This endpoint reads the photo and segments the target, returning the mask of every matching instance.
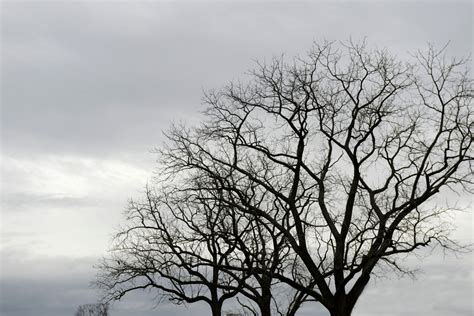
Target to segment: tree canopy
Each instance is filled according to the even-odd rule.
[[[333,316],[350,315],[369,280],[377,270],[386,267],[405,272],[399,258],[422,247],[437,245],[451,249],[461,247],[449,237],[451,226],[443,215],[452,209],[434,203],[436,195],[443,190],[464,190],[471,194],[473,175],[473,88],[466,59],[448,58],[445,49],[438,51],[432,47],[414,54],[410,60],[401,61],[384,50],[370,49],[363,43],[316,43],[306,57],[287,62],[282,58],[259,64],[246,82],[229,83],[225,88],[205,93],[205,119],[199,127],[173,126],[166,134],[168,143],[159,150],[160,163],[157,180],[146,192],[146,199],[130,204],[126,226],[118,235],[110,256],[103,261],[100,283],[111,298],[116,299],[136,288],[153,288],[176,303],[208,302],[214,315],[221,315],[224,300],[237,299],[248,312],[264,315],[294,315],[304,301],[317,301]]]

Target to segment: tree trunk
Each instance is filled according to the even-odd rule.
[[[221,304],[216,303],[212,305],[211,306],[212,316],[221,316],[221,311],[222,313],[221,308],[222,308]]]
[[[266,298],[263,300],[259,307],[260,309],[261,316],[271,316],[271,297],[267,298],[269,299]]]
[[[348,299],[346,294],[344,292],[340,292],[336,294],[334,307],[330,310],[330,315],[333,316],[350,316],[352,312],[352,309],[351,304],[348,303]]]
[[[259,305],[261,316],[271,316],[271,303],[272,299],[271,290],[271,278],[265,275],[261,279],[260,283],[262,288],[262,294],[261,299],[259,303]]]
[[[349,304],[345,298],[343,298],[339,300],[339,302],[334,308],[330,310],[330,315],[333,316],[351,316],[354,305],[353,304]]]
[[[349,294],[342,292],[336,293],[335,304],[334,308],[330,310],[330,316],[350,316],[357,301],[370,279],[370,274],[365,274],[359,278]]]
[[[352,312],[352,310],[351,309],[343,308],[335,308],[335,309],[330,311],[330,315],[333,316],[351,316]]]

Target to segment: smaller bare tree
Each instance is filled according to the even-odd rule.
[[[75,314],[75,316],[108,316],[109,305],[106,303],[96,303],[94,304],[88,304],[80,305],[77,310]]]
[[[234,246],[226,244],[217,230],[223,215],[216,204],[202,202],[209,197],[204,196],[203,190],[196,189],[194,193],[190,192],[183,195],[180,189],[172,188],[166,194],[163,190],[159,195],[150,190],[146,190],[146,199],[142,202],[131,201],[128,213],[128,226],[117,235],[115,245],[111,252],[111,257],[103,260],[100,268],[102,272],[97,285],[107,291],[107,300],[118,300],[129,292],[139,289],[156,289],[161,299],[166,298],[176,304],[185,304],[199,302],[205,302],[210,306],[213,316],[221,316],[224,301],[233,297],[239,292],[240,286],[234,280],[243,280],[245,272],[227,270],[223,267],[228,266]]]

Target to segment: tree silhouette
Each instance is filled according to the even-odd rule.
[[[96,303],[94,304],[88,304],[80,305],[77,310],[75,314],[75,316],[106,316],[110,315],[108,313],[109,307],[107,303]]]
[[[444,49],[437,52],[433,47],[414,55],[411,61],[401,62],[383,50],[369,50],[365,45],[351,42],[342,44],[326,43],[314,46],[307,58],[285,63],[283,58],[260,64],[247,83],[232,83],[220,90],[205,94],[206,120],[198,127],[175,126],[167,133],[168,145],[159,151],[161,167],[157,187],[158,199],[166,202],[145,209],[149,214],[144,218],[163,219],[181,224],[151,231],[146,235],[130,235],[130,229],[121,234],[138,244],[119,248],[118,254],[127,252],[128,260],[133,259],[127,274],[117,265],[107,265],[104,270],[116,272],[107,276],[109,290],[122,294],[126,291],[116,285],[137,281],[146,262],[155,260],[155,254],[144,251],[138,246],[152,239],[168,253],[175,245],[189,257],[172,250],[170,256],[185,273],[173,274],[173,286],[191,281],[187,278],[204,269],[215,276],[212,282],[204,278],[224,295],[250,298],[261,308],[280,286],[292,288],[295,292],[286,311],[276,308],[281,314],[293,314],[305,300],[317,301],[333,316],[350,315],[370,278],[377,270],[389,267],[405,273],[400,257],[423,247],[437,245],[450,249],[462,247],[448,237],[452,225],[443,217],[451,208],[437,206],[435,196],[444,190],[470,190],[472,186],[472,145],[473,137],[472,82],[464,59],[447,59]],[[168,278],[162,275],[168,268],[160,265],[150,272],[159,279]],[[143,207],[134,207],[130,219],[137,217],[147,226],[142,217]],[[166,291],[174,299],[181,299],[181,293]],[[272,311],[260,308],[261,315],[269,315]],[[190,232],[193,238],[181,237]],[[206,293],[213,295],[209,287]]]

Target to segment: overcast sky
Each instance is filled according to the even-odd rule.
[[[139,195],[153,171],[156,157],[149,152],[162,143],[162,132],[174,121],[197,122],[200,116],[202,90],[216,88],[241,77],[259,60],[283,53],[287,56],[304,55],[314,41],[360,39],[366,37],[370,45],[381,47],[401,56],[427,46],[428,41],[441,46],[450,41],[449,53],[464,57],[472,52],[473,2],[408,1],[254,2],[223,1],[175,2],[50,1],[2,1],[1,10],[1,173],[0,315],[5,316],[46,316],[73,315],[78,305],[96,301],[97,295],[89,286],[95,275],[94,265],[106,252],[111,236],[123,219],[122,214],[128,198]],[[423,262],[413,261],[423,271],[416,281],[390,276],[372,283],[356,307],[355,316],[384,315],[473,315],[473,255],[445,258],[438,252]],[[165,303],[156,307],[149,296],[136,295],[113,307],[111,315],[209,315],[204,307],[179,308]],[[472,242],[472,216],[468,213],[456,217],[458,239]],[[312,307],[303,310],[302,315],[315,314]]]

